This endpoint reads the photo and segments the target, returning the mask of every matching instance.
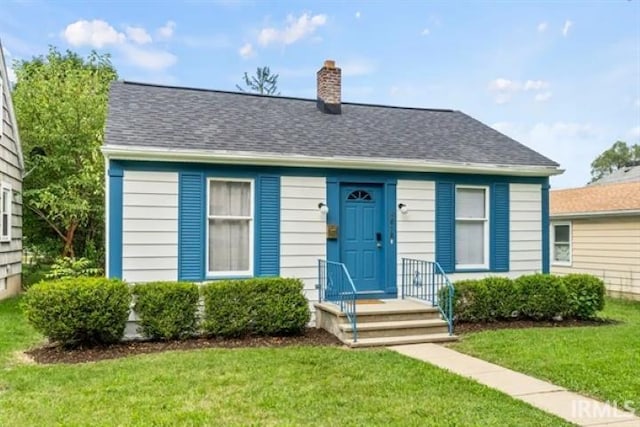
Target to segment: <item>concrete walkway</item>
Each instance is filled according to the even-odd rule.
[[[458,352],[436,344],[413,344],[409,345],[395,346],[388,348],[404,355],[427,362],[450,371],[459,375],[473,379],[482,384],[491,387],[542,410],[555,415],[579,426],[640,427],[640,418],[622,409],[624,402],[617,402],[618,408],[608,404],[568,391],[564,388],[531,377],[523,374]],[[637,409],[640,402],[630,402]]]

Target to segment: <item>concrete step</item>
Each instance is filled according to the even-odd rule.
[[[356,342],[351,341],[346,343],[349,347],[354,348],[377,347],[399,345],[425,343],[433,343],[457,341],[458,337],[454,335],[450,335],[447,333],[439,333],[437,334],[415,335],[395,337],[365,338],[360,339]]]
[[[421,319],[419,320],[387,321],[379,322],[358,323],[356,327],[359,339],[372,338],[402,336],[409,336],[433,334],[444,333],[448,332],[448,326],[446,322],[440,319]],[[353,326],[349,323],[344,323],[339,325],[343,337],[348,340],[353,339]]]

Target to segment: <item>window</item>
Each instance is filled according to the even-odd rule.
[[[7,184],[2,183],[1,187],[0,204],[0,241],[11,241],[11,236],[12,200],[12,192],[11,187]]]
[[[208,215],[207,240],[208,276],[243,276],[252,275],[253,231],[253,180],[236,180],[208,179]]]
[[[553,223],[552,228],[552,256],[553,264],[558,265],[571,265],[571,223],[566,222],[564,223]]]
[[[456,268],[488,268],[488,252],[489,226],[488,222],[489,200],[489,191],[487,187],[457,186],[456,191],[456,200],[455,204],[456,226],[455,232],[456,246]]]

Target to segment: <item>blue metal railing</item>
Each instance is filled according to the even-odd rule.
[[[338,305],[351,324],[353,333],[353,341],[357,342],[356,300],[357,292],[352,279],[346,267],[343,263],[328,261],[321,259],[318,262],[319,294],[319,302],[327,301]]]
[[[435,262],[406,258],[402,258],[402,298],[410,297],[431,303],[433,306],[438,308],[448,325],[449,335],[453,334],[453,305],[454,288],[451,282],[439,264]]]

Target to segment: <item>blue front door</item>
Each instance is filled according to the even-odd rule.
[[[381,185],[360,185],[350,184],[341,186],[340,239],[340,252],[341,260],[346,266],[354,282],[356,289],[361,297],[373,297],[377,294],[384,293],[386,285],[384,279],[385,275],[384,266],[385,253],[383,189]]]

